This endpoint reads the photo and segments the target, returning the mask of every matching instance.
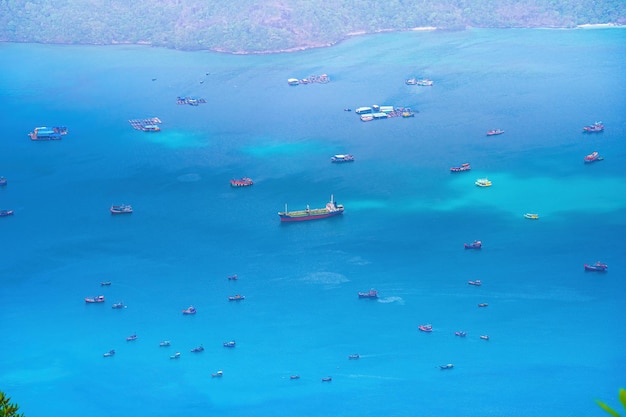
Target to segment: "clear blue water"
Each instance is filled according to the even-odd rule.
[[[594,400],[617,404],[617,390],[626,384],[625,280],[626,180],[623,169],[626,158],[626,30],[485,30],[396,33],[354,38],[334,47],[289,54],[240,56],[128,46],[103,47],[0,44],[0,172],[10,183],[0,190],[0,209],[15,209],[15,216],[0,219],[3,248],[0,265],[0,385],[29,417],[71,415],[222,416],[604,416]],[[343,218],[281,226],[277,214],[287,202],[292,209],[324,205],[331,194],[347,208]],[[343,108],[374,105],[408,106],[419,111],[415,118],[365,122]],[[71,132],[59,142],[31,142],[25,134],[41,125],[66,125]],[[128,118],[161,117],[163,131],[153,134],[132,130]],[[289,87],[286,79],[326,73],[332,83]],[[600,260],[610,265],[607,274],[584,273],[582,264]],[[130,216],[110,216],[110,204],[131,203],[136,211]],[[175,105],[176,96],[201,96],[209,101],[197,107]],[[600,119],[608,126],[603,134],[583,135],[582,126]],[[227,181],[246,175],[256,180],[253,187],[232,190]],[[334,165],[328,159],[335,153],[355,154],[356,163]],[[434,79],[433,88],[404,85],[409,76]],[[583,156],[598,150],[606,160],[585,166]],[[357,299],[357,291],[379,290],[379,301]],[[108,299],[104,305],[85,305],[82,298],[102,294]],[[471,162],[470,173],[449,174],[449,166]],[[473,186],[475,179],[487,175],[494,183],[488,190]],[[464,251],[462,243],[482,239],[482,251]],[[486,129],[505,128],[504,136],[485,137]],[[195,317],[180,314],[191,303],[199,309]],[[434,325],[431,335],[416,330],[423,322]],[[228,303],[227,295],[245,294],[244,302]],[[539,212],[540,221],[524,220],[524,212]],[[236,339],[236,349],[224,349],[221,342]],[[201,343],[207,349],[199,355],[188,351]],[[454,363],[454,370],[439,371],[438,364]],[[125,301],[128,309],[112,310],[116,301]],[[467,286],[470,279],[481,279],[482,287]],[[453,336],[456,329],[469,332],[465,339]],[[173,341],[170,348],[157,346],[164,338]],[[219,368],[225,372],[221,380],[210,376]],[[101,355],[112,348],[118,353],[110,359]],[[125,337],[136,332],[139,340],[126,342]],[[178,361],[168,359],[176,351],[183,353]],[[225,279],[237,272],[239,281]]]

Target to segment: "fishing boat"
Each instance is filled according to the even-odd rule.
[[[480,178],[475,181],[475,185],[481,187],[489,187],[493,184],[492,183],[489,179],[485,178]]]
[[[290,375],[290,379],[293,380],[295,380],[300,379],[300,376],[298,375]]]
[[[158,125],[154,124],[147,124],[149,125],[145,125],[140,129],[143,130],[145,132],[159,132],[161,129]]]
[[[232,348],[236,346],[236,343],[233,339],[232,341],[224,342],[223,345],[225,347]]]
[[[360,116],[361,121],[365,122],[372,121],[374,118],[375,117],[371,114],[364,114]]]
[[[160,348],[161,347],[167,347],[171,345],[171,342],[168,340],[166,340],[159,343]]]
[[[110,281],[104,281],[99,283],[101,284],[99,285],[104,286],[111,286],[112,282]]]
[[[480,335],[480,339],[487,340],[489,340],[489,336],[487,335]]]
[[[472,281],[471,280],[467,282],[469,283],[467,284],[477,286],[481,286],[482,284],[480,280],[476,280]]]
[[[336,163],[348,162],[352,162],[355,160],[354,159],[353,155],[347,154],[338,154],[331,157],[331,162]]]
[[[197,311],[195,307],[191,306],[186,309],[182,310],[182,314],[185,315],[191,315],[196,314]]]
[[[455,336],[464,337],[468,336],[467,335],[467,332],[463,331],[455,331]]]
[[[378,291],[374,290],[375,289],[371,289],[367,292],[358,292],[358,297],[361,298],[367,298],[374,299],[378,298]]]
[[[36,127],[33,131],[28,134],[32,141],[57,140],[61,140],[63,135],[67,134],[67,127],[50,127],[52,128],[44,127]]]
[[[115,350],[111,350],[103,354],[103,357],[109,357],[115,355]]]
[[[229,276],[226,278],[229,280],[237,280],[238,278],[237,274],[234,274]]]
[[[99,296],[89,297],[84,299],[85,302],[88,303],[103,303],[105,300],[104,294]]]
[[[244,178],[236,179],[231,179],[230,182],[231,187],[245,187],[253,185],[253,181],[252,179],[247,177],[242,177]]]
[[[603,157],[599,156],[598,152],[596,152],[594,151],[593,153],[589,154],[584,157],[584,163],[590,163],[603,160]]]
[[[324,377],[320,380],[322,380],[322,382],[330,382],[332,381],[332,377]]]
[[[133,212],[132,206],[123,204],[121,205],[112,205],[110,208],[110,212],[113,214],[129,214]]]
[[[196,353],[203,352],[205,350],[203,346],[201,345],[196,347],[195,347],[190,350],[191,352]]]
[[[429,324],[418,325],[418,329],[423,332],[432,332],[432,326],[433,325]]]
[[[117,302],[119,303],[114,303],[112,306],[113,309],[123,309],[128,307],[122,302]]]
[[[465,243],[464,244],[464,248],[467,249],[481,249],[482,247],[482,242],[477,240],[469,244]]]
[[[180,352],[176,352],[175,354],[170,356],[170,359],[179,359],[181,355],[181,353]]]
[[[133,334],[131,335],[127,337],[126,336],[126,341],[133,341],[137,340],[137,335],[135,334]]]
[[[480,303],[479,302],[478,307],[486,307],[489,305],[486,303]]]
[[[606,272],[608,269],[608,265],[598,261],[594,264],[584,264],[584,267],[585,271],[602,272]]]
[[[245,296],[237,294],[238,295],[230,296],[229,295],[228,300],[231,301],[240,301],[245,299]]]
[[[441,370],[452,369],[454,368],[454,365],[452,364],[447,364],[443,365],[439,365],[439,367]]]
[[[0,217],[4,217],[9,216],[14,214],[14,210],[0,210]]]
[[[329,201],[324,208],[310,209],[308,205],[305,210],[292,211],[288,211],[287,205],[285,205],[285,212],[278,212],[281,222],[287,222],[304,221],[327,218],[341,215],[344,211],[344,206],[335,202],[332,195]]]
[[[469,163],[464,163],[459,166],[455,166],[450,168],[450,171],[453,172],[462,172],[471,170],[471,167]]]
[[[487,137],[488,136],[499,135],[504,133],[504,130],[500,129],[494,129],[486,132]]]
[[[299,85],[299,80],[296,78],[289,78],[287,81],[289,86],[295,86]]]
[[[4,186],[7,185],[8,182],[6,178],[2,176],[1,178],[0,176],[0,186]]]
[[[222,377],[223,375],[223,371],[221,370],[216,371],[218,372],[212,373],[212,377]]]
[[[598,121],[594,123],[583,127],[583,132],[586,133],[596,133],[601,132],[604,130],[604,126],[602,122]]]
[[[348,357],[348,359],[353,360],[361,358],[359,357],[361,356],[357,353],[355,354],[350,354]]]
[[[433,86],[434,82],[432,80],[426,79],[421,79],[411,78],[405,80],[405,84],[409,85],[426,86]]]

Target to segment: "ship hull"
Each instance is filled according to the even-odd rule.
[[[344,211],[339,211],[335,212],[313,215],[297,215],[283,214],[279,214],[281,222],[292,222],[307,221],[327,218],[336,216],[341,215]]]

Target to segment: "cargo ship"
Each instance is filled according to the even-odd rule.
[[[36,127],[33,131],[28,134],[31,139],[35,141],[40,140],[61,140],[63,135],[67,134],[67,127],[50,127],[52,128],[44,127]]]
[[[335,202],[332,195],[329,201],[324,208],[310,209],[308,204],[306,210],[288,211],[286,204],[285,207],[285,212],[278,212],[281,222],[286,222],[305,221],[326,218],[341,215],[344,211],[344,206]]]

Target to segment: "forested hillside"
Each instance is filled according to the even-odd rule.
[[[142,43],[181,49],[207,49],[238,53],[292,50],[333,44],[354,33],[369,33],[385,30],[403,30],[426,26],[457,30],[469,27],[572,27],[582,24],[617,23],[626,25],[626,0],[616,0],[367,0],[363,1],[349,0],[322,1],[316,0],[240,0],[218,1],[194,0],[0,0],[0,41],[23,42],[99,44],[130,43]]]

